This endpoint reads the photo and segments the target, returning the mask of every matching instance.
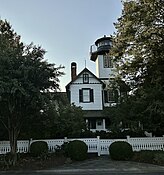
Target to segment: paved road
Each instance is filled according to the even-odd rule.
[[[164,172],[144,172],[146,173],[140,172],[121,172],[117,171],[119,172],[114,171],[116,172],[104,171],[93,171],[93,172],[85,170],[84,172],[80,171],[79,173],[79,171],[75,172],[51,172],[53,171],[49,172],[50,171],[44,172],[10,172],[10,173],[8,172],[0,173],[2,175],[164,175]]]
[[[127,161],[113,161],[109,159],[109,157],[105,156],[107,157],[102,157],[94,159],[86,160],[87,161],[78,162],[70,164],[66,164],[62,166],[47,170],[40,170],[28,172],[21,171],[9,172],[0,172],[0,175],[53,175],[76,175],[74,174],[81,175],[164,175],[164,167],[162,166],[158,166],[144,163],[140,163]]]

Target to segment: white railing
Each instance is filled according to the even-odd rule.
[[[36,140],[19,140],[17,143],[17,148],[20,153],[25,152],[23,153],[29,152],[30,144],[37,141],[46,141],[48,145],[49,149],[50,152],[54,152],[57,146],[61,146],[63,143],[75,140],[79,140],[83,141],[87,144],[88,148],[88,153],[98,153],[99,157],[101,155],[108,155],[109,153],[109,147],[113,142],[118,141],[125,141],[132,145],[133,151],[148,150],[164,150],[164,136],[162,137],[148,137],[136,138],[132,138],[129,136],[127,136],[127,139],[100,139],[100,137],[98,135],[97,138],[88,138],[70,139],[66,138],[62,139],[44,140],[46,139]],[[10,148],[9,141],[0,141],[0,154],[5,154],[8,152],[10,152]]]

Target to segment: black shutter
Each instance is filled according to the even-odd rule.
[[[104,92],[104,99],[105,103],[108,103],[108,97],[106,89]]]
[[[71,103],[71,93],[69,89],[67,92],[67,97],[70,103]]]
[[[116,91],[115,89],[114,94],[115,102],[118,103],[118,97],[119,99],[118,93],[117,89]]]
[[[90,89],[90,102],[94,102],[94,96],[93,89]]]
[[[82,89],[79,89],[79,102],[83,102],[83,93]]]

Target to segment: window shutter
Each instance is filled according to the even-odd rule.
[[[67,92],[67,97],[70,103],[71,103],[71,93],[69,89]]]
[[[79,102],[83,102],[83,94],[82,89],[79,89]]]
[[[104,99],[105,103],[108,103],[108,97],[106,89],[104,92]]]
[[[94,96],[93,89],[90,89],[90,102],[94,102]]]
[[[118,91],[116,90],[115,89],[114,94],[115,102],[118,103],[119,96],[118,95]]]

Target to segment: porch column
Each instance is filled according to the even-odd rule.
[[[86,124],[87,130],[89,128],[88,123],[88,119],[86,119]]]
[[[105,119],[103,119],[103,130],[106,130],[105,121]]]

